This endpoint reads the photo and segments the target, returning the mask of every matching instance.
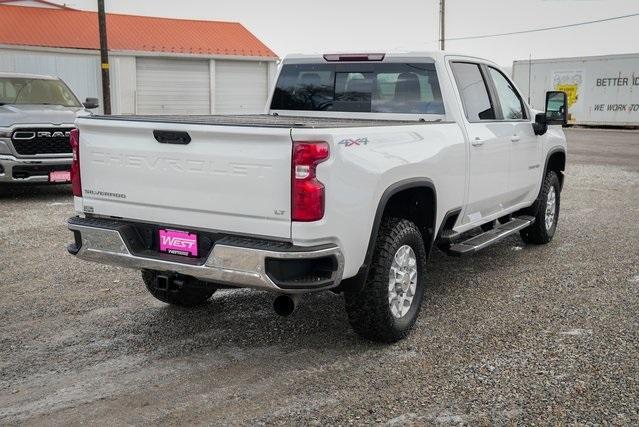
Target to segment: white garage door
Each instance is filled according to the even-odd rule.
[[[209,61],[148,58],[138,57],[136,61],[137,65],[137,114],[210,114],[210,82]]]
[[[224,114],[242,113],[246,114],[263,112],[267,98],[268,92],[267,64],[263,62],[243,61],[232,61],[216,60],[215,85],[215,114]]]

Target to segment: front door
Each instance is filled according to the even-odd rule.
[[[469,179],[466,208],[462,213],[461,225],[486,222],[485,218],[499,213],[505,209],[503,203],[507,195],[510,157],[510,137],[512,133],[512,124],[497,120],[497,112],[489,94],[487,77],[481,66],[475,63],[454,61],[451,65],[464,109],[466,120],[465,124],[470,142]]]
[[[510,132],[506,135],[510,148],[510,156],[508,186],[508,192],[505,202],[509,207],[534,200],[542,171],[541,152],[541,140],[533,131],[531,115],[527,110],[517,89],[502,72],[495,68],[488,66],[488,70],[499,107],[498,115],[502,118],[504,124],[510,126]]]

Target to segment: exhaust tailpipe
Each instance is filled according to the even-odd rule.
[[[284,317],[289,316],[294,313],[297,308],[299,301],[299,295],[288,295],[284,294],[276,297],[273,302],[273,308],[276,314]]]

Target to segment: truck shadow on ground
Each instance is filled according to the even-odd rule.
[[[248,290],[219,290],[208,305],[192,309],[164,306],[146,307],[136,314],[141,317],[134,321],[138,333],[141,329],[159,346],[180,346],[179,341],[193,347],[194,337],[205,347],[221,345],[248,348],[275,345],[290,346],[296,349],[334,350],[372,348],[381,346],[357,336],[350,328],[342,296],[329,292],[308,295],[303,298],[297,311],[284,319],[272,311],[273,294]],[[477,293],[482,294],[482,288],[494,286],[493,280],[477,281],[472,278],[487,273],[497,282],[501,282],[500,276],[512,261],[506,258],[526,257],[523,250],[516,253],[510,249],[522,244],[518,237],[512,237],[475,256],[462,259],[449,257],[440,252],[435,252],[428,265],[429,278],[422,311],[413,335],[424,333],[423,328],[432,328],[432,324],[423,322],[435,308],[438,313],[445,313],[449,305],[448,296],[454,294],[456,299],[467,300],[470,305]],[[493,260],[497,257],[505,258],[497,263]]]
[[[13,199],[23,201],[49,201],[53,199],[68,198],[72,201],[72,193],[70,185],[38,185],[26,184],[4,185],[0,184],[0,200],[4,200]]]

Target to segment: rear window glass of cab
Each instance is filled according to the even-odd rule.
[[[272,110],[328,111],[345,112],[398,113],[407,114],[444,114],[444,109],[441,92],[434,64],[430,63],[368,63],[292,64],[283,65],[274,93],[271,105]]]

